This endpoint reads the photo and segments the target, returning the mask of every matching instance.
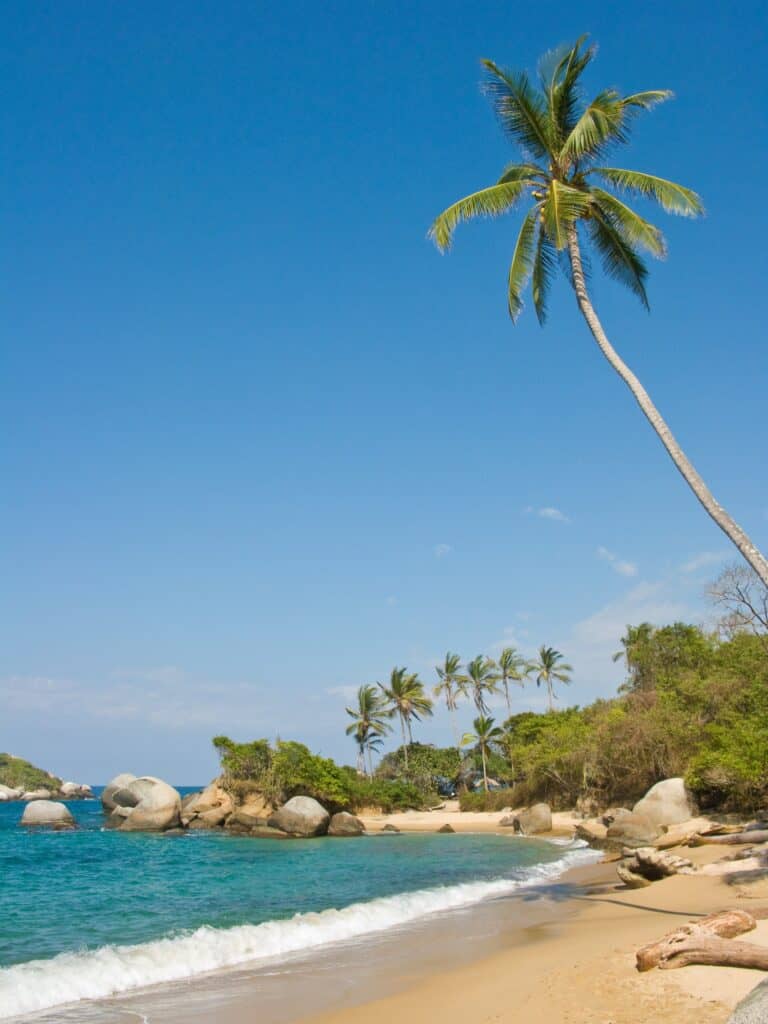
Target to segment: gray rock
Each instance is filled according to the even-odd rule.
[[[101,795],[101,801],[103,809],[107,812],[111,812],[116,806],[115,802],[113,798],[116,792],[123,789],[136,779],[136,776],[130,773],[122,773],[113,778],[104,788]]]
[[[738,1003],[728,1020],[727,1024],[765,1024],[768,1019],[768,978],[760,983],[742,1000]]]
[[[545,803],[539,803],[518,813],[514,819],[515,830],[525,835],[532,835],[552,831],[552,815],[550,806]]]
[[[133,806],[129,806],[122,800],[116,805],[130,811],[120,827],[121,831],[164,831],[180,826],[181,799],[178,791],[162,780],[154,777],[144,776],[136,779],[125,787],[125,792],[137,801]],[[121,789],[113,795],[116,800],[124,795]]]
[[[297,796],[292,798],[268,819],[268,825],[289,834],[305,837],[311,837],[326,833],[330,822],[330,815],[319,802],[308,796]]]
[[[400,834],[401,830],[391,823],[387,823],[382,827],[381,832],[386,833]]]
[[[615,820],[609,827],[607,831],[607,838],[631,847],[647,846],[662,834],[662,829],[648,818],[642,815],[631,813]]]
[[[361,836],[365,834],[365,827],[362,821],[354,815],[347,812],[340,812],[333,815],[330,820],[328,831],[328,836],[347,837]]]
[[[21,799],[25,801],[50,800],[52,795],[51,791],[45,788],[41,788],[33,791],[27,791],[23,793]]]
[[[664,780],[654,785],[641,800],[636,803],[633,809],[633,814],[643,815],[659,826],[679,824],[690,819],[695,816],[694,806],[690,795],[685,786],[683,779],[678,777]]]
[[[455,833],[456,830],[448,823],[446,823],[436,830],[437,833]]]
[[[52,827],[58,829],[74,828],[74,819],[68,808],[63,803],[40,799],[32,801],[26,806],[19,825],[29,827]]]

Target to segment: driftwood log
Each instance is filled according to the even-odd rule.
[[[747,968],[768,971],[768,948],[747,942],[740,942],[713,936],[694,935],[683,939],[671,953],[663,957],[659,965],[660,969],[672,969],[692,965],[705,965]]]
[[[733,943],[726,941],[752,930],[757,926],[753,915],[741,910],[733,910],[716,913],[684,925],[655,942],[642,947],[636,954],[637,971],[644,972],[658,966],[664,968],[684,966],[688,963],[701,963],[706,961],[687,960],[683,962],[671,962],[679,955],[704,951],[711,939],[715,939],[725,947],[738,946],[764,953],[768,965],[768,950],[745,943]],[[744,966],[740,964],[729,964],[733,966]]]
[[[754,845],[768,842],[768,829],[760,830],[743,831],[729,834],[698,834],[688,839],[688,844],[692,846],[699,846],[707,844],[738,845],[750,844]]]

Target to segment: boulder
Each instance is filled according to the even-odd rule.
[[[362,821],[354,815],[347,812],[340,812],[335,814],[331,817],[328,829],[328,835],[332,836],[345,837],[360,836],[365,833],[365,827]]]
[[[606,827],[610,827],[615,821],[633,812],[623,807],[610,807],[601,816],[601,821]]]
[[[386,833],[400,834],[401,830],[391,823],[387,823],[382,827],[381,832]]]
[[[65,798],[84,798],[92,796],[92,791],[90,786],[76,783],[68,781],[61,784],[60,791]]]
[[[499,825],[502,827],[514,827],[517,819],[515,815],[511,814],[507,814],[499,820]]]
[[[633,814],[643,815],[655,824],[661,826],[678,824],[688,820],[695,816],[693,802],[682,778],[670,778],[662,781],[654,785],[641,800],[636,803],[633,809]]]
[[[122,773],[113,778],[104,788],[101,795],[101,801],[103,809],[108,812],[112,811],[116,805],[114,799],[114,794],[128,785],[136,779],[135,775],[128,773]]]
[[[437,833],[441,833],[445,834],[450,833],[455,833],[455,829],[448,823],[446,823],[436,830]]]
[[[68,829],[74,827],[74,818],[64,803],[40,799],[30,802],[25,809],[19,824],[28,827],[52,827],[56,829]]]
[[[552,814],[550,806],[545,803],[539,803],[516,814],[514,818],[514,827],[516,831],[526,835],[533,835],[539,833],[552,831]]]
[[[677,874],[694,874],[696,870],[690,860],[678,856],[652,847],[640,847],[632,850],[624,850],[626,855],[617,867],[617,872],[622,880],[631,887],[639,887],[640,883],[633,884],[633,880],[643,879],[648,883]]]
[[[147,776],[137,778],[113,795],[118,806],[129,811],[120,827],[121,831],[163,831],[180,826],[181,799],[177,790],[158,778]],[[128,798],[137,801],[130,806],[125,802]]]
[[[232,797],[214,781],[205,790],[191,795],[182,801],[181,816],[182,825],[190,825],[198,817],[204,817],[206,821],[205,827],[215,827],[222,824],[234,810],[234,802]]]
[[[615,820],[607,829],[607,839],[614,840],[623,845],[633,847],[648,846],[662,833],[662,829],[645,816],[631,813]]]
[[[225,819],[224,826],[227,830],[239,832],[245,832],[257,827],[267,826],[267,818],[261,815],[252,814],[242,808],[238,808]]]
[[[760,983],[743,999],[737,1005],[728,1020],[727,1024],[764,1024],[768,1019],[768,978]]]
[[[22,788],[14,788],[0,783],[0,799],[7,800],[13,800],[20,799],[23,793]]]
[[[600,821],[592,818],[592,820],[581,822],[575,826],[575,837],[595,846],[602,844],[607,835],[607,827]]]
[[[188,823],[189,827],[212,829],[222,827],[230,812],[221,807],[217,807],[203,812],[197,815]]]
[[[633,858],[626,858],[618,863],[616,867],[617,874],[622,882],[630,889],[641,888],[649,886],[651,881],[636,871],[636,864]]]
[[[304,796],[296,796],[292,798],[268,819],[268,825],[289,834],[305,837],[311,837],[327,833],[331,815],[317,801],[310,797]]]
[[[22,795],[21,799],[27,801],[32,801],[43,800],[50,801],[52,794],[50,790],[42,788],[36,790],[24,792]]]

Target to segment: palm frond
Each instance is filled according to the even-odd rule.
[[[537,241],[532,273],[532,297],[538,321],[543,327],[547,316],[547,304],[550,287],[558,265],[558,256],[557,251],[543,230],[539,230]]]
[[[591,193],[598,206],[633,247],[639,246],[658,258],[664,258],[666,254],[666,244],[662,232],[609,192],[596,187],[591,189]]]
[[[674,93],[670,90],[647,90],[624,97],[622,101],[625,106],[639,108],[643,110],[651,110],[656,106],[674,97]]]
[[[667,212],[684,216],[699,216],[705,212],[701,199],[697,193],[674,182],[642,172],[625,169],[608,167],[594,167],[590,173],[596,174],[619,190],[654,200],[660,204]]]
[[[549,157],[553,151],[549,134],[546,108],[542,97],[532,86],[528,77],[524,72],[505,71],[489,60],[483,58],[481,62],[487,72],[484,90],[491,100],[502,127],[516,143],[536,157]]]
[[[501,184],[524,180],[533,180],[538,179],[543,183],[547,177],[547,172],[538,165],[531,163],[518,163],[514,162],[507,165],[502,174],[498,180],[497,184]]]
[[[527,214],[523,221],[518,236],[510,265],[508,276],[508,308],[511,319],[516,322],[523,308],[522,293],[530,275],[534,253],[534,239],[538,207],[533,207]]]
[[[559,47],[544,55],[539,64],[538,71],[542,89],[546,95],[551,134],[557,149],[561,146],[572,130],[578,119],[578,110],[580,95],[578,80],[587,66],[595,56],[597,49],[594,44],[581,49],[587,38],[584,34],[574,44]]]
[[[627,141],[625,110],[620,95],[614,90],[605,90],[594,98],[581,115],[562,146],[561,157],[571,161],[576,161],[586,156],[595,157],[605,150],[608,145]]]
[[[542,206],[542,223],[548,237],[557,249],[563,249],[567,243],[568,228],[587,211],[590,202],[588,193],[567,185],[556,179],[552,179]]]
[[[428,233],[440,250],[445,251],[450,248],[453,231],[460,222],[480,216],[495,217],[507,212],[521,197],[532,182],[526,179],[522,179],[494,185],[465,197],[442,212],[433,223]]]
[[[628,287],[640,300],[647,310],[649,305],[644,283],[647,276],[647,269],[642,259],[611,222],[598,208],[593,208],[593,215],[588,222],[591,239],[601,256],[603,267],[607,275]]]

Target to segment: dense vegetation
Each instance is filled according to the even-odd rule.
[[[26,791],[31,791],[42,788],[58,790],[62,784],[60,779],[37,767],[25,760],[7,753],[0,753],[0,784],[15,788],[22,788]]]

